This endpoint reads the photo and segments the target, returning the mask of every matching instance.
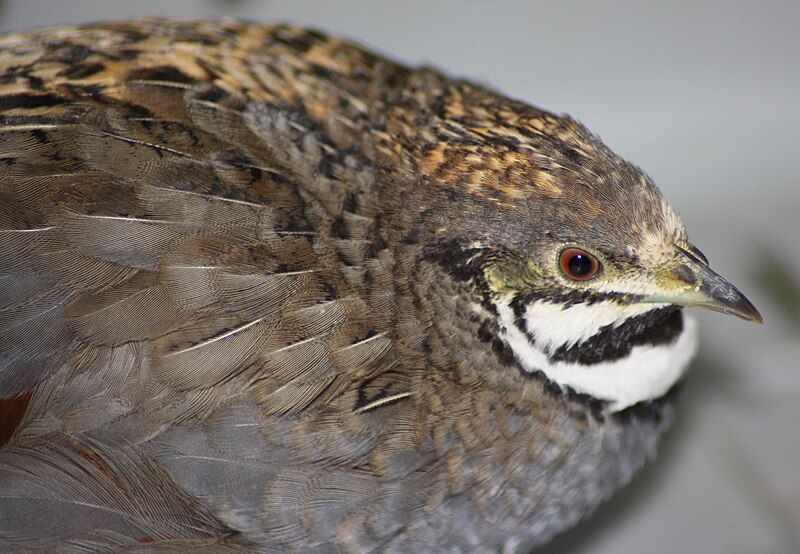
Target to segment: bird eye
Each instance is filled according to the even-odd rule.
[[[575,248],[568,248],[561,252],[559,259],[559,265],[562,272],[569,278],[573,280],[582,281],[588,280],[594,277],[598,273],[601,268],[600,263],[595,256],[581,249]]]

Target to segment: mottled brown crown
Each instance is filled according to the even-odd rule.
[[[472,232],[476,240],[503,244],[530,253],[537,242],[545,239],[566,242],[588,243],[614,255],[644,246],[645,237],[660,237],[670,242],[685,242],[684,230],[655,185],[641,170],[616,155],[582,125],[567,116],[558,116],[466,82],[445,80],[432,73],[415,74],[405,92],[414,100],[412,106],[390,110],[392,139],[403,146],[410,171],[423,175],[427,194],[447,197],[438,206],[447,213],[429,213],[442,228],[451,225]],[[419,120],[418,113],[429,113],[425,122]],[[408,122],[405,117],[408,112],[415,114]]]

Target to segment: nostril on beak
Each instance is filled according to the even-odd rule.
[[[698,285],[698,280],[695,274],[689,266],[682,264],[675,271],[675,277],[682,282],[686,283],[687,285],[694,286]]]

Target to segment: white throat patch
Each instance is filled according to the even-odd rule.
[[[655,399],[665,395],[684,373],[696,349],[697,337],[696,320],[684,314],[683,332],[670,344],[634,346],[627,357],[588,365],[563,361],[551,361],[550,354],[561,345],[568,347],[592,337],[604,326],[621,324],[629,318],[663,306],[658,305],[622,307],[611,302],[599,302],[593,305],[577,304],[565,309],[560,305],[543,302],[536,302],[527,307],[524,317],[527,331],[535,338],[535,343],[516,325],[514,312],[508,304],[497,306],[501,321],[501,336],[508,344],[523,369],[530,372],[542,371],[547,378],[564,388],[570,387],[577,392],[610,402],[611,411],[618,411],[642,401]]]
[[[646,304],[623,307],[616,303],[604,300],[593,304],[579,303],[566,308],[561,304],[539,300],[528,304],[523,315],[528,333],[535,338],[537,345],[550,353],[561,346],[569,347],[577,343],[585,341],[599,332],[601,328],[610,325],[619,325],[629,318],[665,306],[664,304]]]

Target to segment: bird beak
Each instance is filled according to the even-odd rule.
[[[690,307],[701,307],[736,316],[748,321],[762,323],[763,319],[758,310],[737,288],[708,267],[707,263],[692,253],[678,246],[679,253],[677,269],[670,272],[663,280],[669,285],[662,291],[646,297],[645,302],[666,303]]]

